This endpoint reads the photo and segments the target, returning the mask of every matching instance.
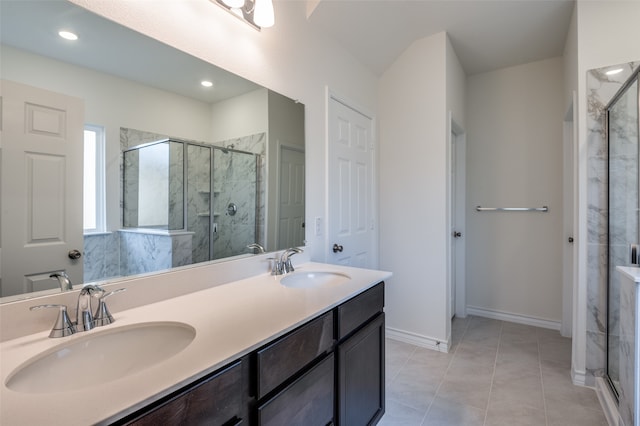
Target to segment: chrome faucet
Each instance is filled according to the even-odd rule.
[[[284,250],[279,259],[275,258],[273,267],[271,275],[282,275],[286,274],[295,270],[291,262],[291,256],[304,251],[299,248],[290,248],[285,250]]]
[[[127,290],[122,288],[106,293],[104,289],[96,285],[86,285],[81,290],[78,296],[76,319],[75,323],[71,322],[67,313],[67,306],[59,304],[51,304],[32,306],[30,310],[34,310],[46,308],[58,308],[59,312],[58,316],[54,324],[49,336],[53,338],[69,336],[77,332],[88,331],[94,328],[110,324],[115,321],[107,307],[104,299],[112,295]],[[99,303],[94,316],[91,309],[91,297],[95,297],[99,299]]]
[[[265,253],[265,250],[263,246],[258,243],[253,243],[248,245],[247,244],[246,248],[256,251],[257,249],[257,254],[260,254]]]
[[[50,278],[55,278],[57,279],[60,286],[61,292],[69,291],[73,290],[72,285],[70,278],[66,272],[62,271],[58,272],[57,272],[50,275]]]
[[[78,331],[88,331],[95,327],[95,323],[93,317],[91,302],[91,297],[101,297],[105,291],[100,287],[96,285],[87,285],[83,287],[78,296],[76,319],[76,327]]]

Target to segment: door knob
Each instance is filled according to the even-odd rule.
[[[82,255],[82,254],[79,250],[75,249],[74,250],[70,250],[68,253],[68,257],[73,260],[75,260],[79,259]]]
[[[342,245],[334,244],[332,249],[334,253],[342,252],[343,251],[343,247]]]
[[[453,237],[455,238],[459,238],[462,237],[462,233],[459,231],[454,231],[453,233]]]

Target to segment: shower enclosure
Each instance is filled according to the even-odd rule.
[[[162,234],[180,235],[180,241],[173,243],[174,249],[188,250],[188,254],[182,256],[182,264],[201,262],[246,253],[246,245],[263,240],[259,234],[260,224],[260,185],[261,155],[210,145],[171,139],[166,139],[137,146],[124,151],[123,190],[123,228]]]
[[[620,355],[622,349],[620,327],[620,277],[616,270],[616,266],[632,266],[640,263],[640,253],[637,248],[640,241],[639,152],[639,139],[640,115],[638,70],[636,70],[606,107],[606,124],[608,144],[608,258],[607,319],[606,336],[607,340],[606,375],[610,385],[617,398],[620,394]]]

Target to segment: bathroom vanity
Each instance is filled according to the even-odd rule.
[[[44,424],[54,419],[61,424],[116,424],[150,425],[165,424],[260,425],[356,425],[375,424],[384,413],[384,281],[391,273],[308,262],[296,267],[296,272],[278,278],[266,273],[122,311],[112,309],[116,323],[62,339],[50,339],[45,331],[2,342],[2,412],[0,421],[3,425]],[[180,324],[193,331],[190,343],[174,355],[114,379],[79,385],[71,383],[61,392],[42,391],[36,379],[32,388],[16,388],[11,377],[36,360],[65,346],[75,349],[74,341],[88,340],[105,332],[118,336],[141,324]],[[95,359],[97,370],[118,359],[114,361]],[[125,354],[123,358],[135,358],[135,354]],[[182,279],[188,279],[188,269]]]

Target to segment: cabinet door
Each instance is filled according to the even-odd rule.
[[[258,408],[258,425],[263,426],[324,426],[333,422],[334,406],[334,357],[333,352],[322,361],[283,390]]]
[[[243,365],[240,361],[194,385],[180,391],[158,407],[142,414],[127,424],[139,426],[207,425],[214,426],[223,426],[240,425],[244,416],[243,391],[245,389],[243,377]]]
[[[383,312],[362,329],[338,346],[338,424],[342,426],[363,426],[376,424],[384,413],[385,405],[385,341],[384,314]]]

